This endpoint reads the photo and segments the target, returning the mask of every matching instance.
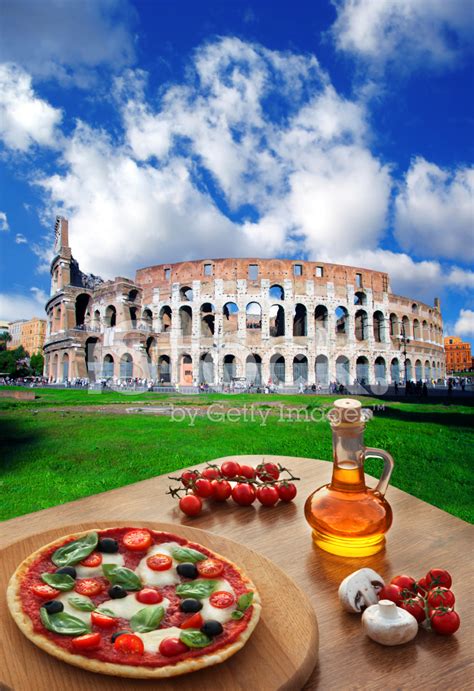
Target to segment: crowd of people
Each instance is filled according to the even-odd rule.
[[[248,383],[240,379],[232,382],[221,382],[217,385],[195,381],[186,387],[200,393],[218,392],[229,393],[262,393],[267,394],[287,391],[293,393],[297,390],[300,394],[320,394],[325,393],[341,395],[362,392],[366,389],[370,393],[369,389],[374,388],[363,380],[355,380],[353,385],[346,385],[333,380],[326,385],[319,383],[308,384],[302,381],[292,387],[281,387],[270,379],[266,384]],[[0,380],[0,386],[16,385],[32,387],[59,386],[69,389],[86,389],[90,388],[106,390],[156,391],[162,389],[169,391],[178,390],[178,386],[162,380],[142,378],[102,378],[92,382],[87,378],[75,378],[63,380],[49,380],[44,377],[21,377],[15,379],[4,375]],[[467,387],[472,390],[472,384],[470,380],[464,377],[451,377],[443,380],[419,381],[396,382],[390,385],[383,382],[377,382],[377,386],[387,386],[387,392],[421,397],[429,396],[429,388],[447,389],[448,395],[455,391],[465,391]]]

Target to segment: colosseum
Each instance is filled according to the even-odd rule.
[[[108,281],[81,271],[69,248],[67,220],[59,216],[56,222],[55,255],[51,264],[51,295],[46,305],[48,328],[45,346],[45,374],[52,383],[73,379],[108,380],[118,384],[134,379],[179,387],[253,385],[269,385],[282,389],[315,385],[324,389],[331,381],[347,386],[382,385],[409,380],[433,381],[445,376],[442,323],[438,298],[432,306],[390,292],[388,274],[378,271],[319,262],[278,259],[208,259],[158,265],[137,270],[135,280],[121,277]]]

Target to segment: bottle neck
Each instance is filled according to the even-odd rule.
[[[350,424],[352,425],[335,426],[332,428],[333,438],[333,455],[334,461],[331,488],[346,491],[358,491],[365,490],[364,467],[364,424]]]

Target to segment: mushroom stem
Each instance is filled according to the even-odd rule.
[[[379,609],[381,616],[385,619],[391,619],[393,620],[398,618],[397,607],[395,603],[389,600],[384,599],[379,601],[378,606],[379,604]]]

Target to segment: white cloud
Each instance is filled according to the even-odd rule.
[[[58,133],[56,129],[60,122],[62,115],[60,110],[53,107],[48,103],[36,96],[32,88],[30,75],[14,64],[2,64],[0,68],[0,137],[7,147],[24,152],[35,144],[52,147],[56,146]]]
[[[319,256],[320,260],[331,261],[385,272],[389,274],[391,291],[396,294],[414,297],[433,305],[434,296],[439,296],[448,287],[463,292],[474,288],[474,272],[463,269],[456,266],[445,268],[440,262],[432,260],[416,261],[407,254],[379,248],[374,250],[362,250],[346,254],[342,248],[337,248],[323,257]]]
[[[411,164],[395,203],[396,216],[395,221],[395,231],[397,239],[403,249],[416,252],[420,257],[443,257],[470,262],[474,259],[474,168],[460,167],[452,172],[418,157]]]
[[[474,337],[474,311],[469,309],[461,309],[460,314],[455,324],[454,329],[455,334],[459,336],[470,337]]]
[[[7,215],[4,211],[0,212],[0,231],[8,232],[10,228],[8,220]]]
[[[27,244],[28,240],[27,239],[23,234],[19,233],[17,233],[15,237],[15,243],[18,244]]]
[[[350,250],[360,247],[375,249],[383,231],[391,187],[390,170],[372,155],[368,146],[369,131],[365,108],[338,95],[313,56],[278,52],[228,37],[203,46],[196,53],[193,67],[184,83],[168,87],[158,105],[144,101],[143,72],[130,73],[115,83],[124,122],[124,140],[113,140],[81,123],[65,146],[62,163],[66,172],[41,179],[50,214],[59,211],[70,217],[71,245],[84,270],[110,275],[132,274],[139,265],[206,256],[269,256],[303,250],[311,254],[329,250],[336,243]]]
[[[376,71],[382,69],[387,62],[396,63],[398,69],[409,69],[416,65],[423,66],[450,67],[458,61],[471,40],[474,27],[474,16],[471,0],[332,0],[337,9],[337,18],[332,28],[332,32],[337,48],[366,60]]]
[[[45,292],[36,287],[32,287],[30,291],[32,295],[30,296],[14,293],[0,293],[0,317],[2,320],[13,321],[20,319],[29,319],[35,316],[41,317],[45,317],[45,304],[47,300],[47,296]]]
[[[5,0],[2,4],[2,39],[0,43],[0,61],[16,62],[37,78],[54,78],[65,84],[72,82],[79,86],[88,86],[94,78],[94,67],[107,66],[115,70],[134,61],[133,37],[129,26],[134,23],[136,12],[126,0],[87,0],[68,2],[61,0]]]

